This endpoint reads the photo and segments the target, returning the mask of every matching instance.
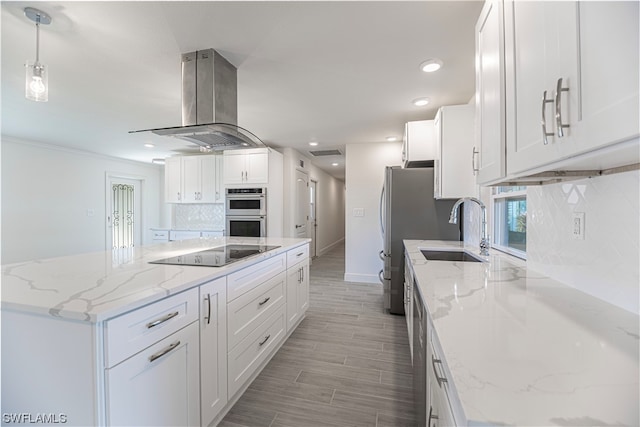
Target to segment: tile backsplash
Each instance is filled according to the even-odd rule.
[[[561,282],[632,312],[640,314],[640,276],[639,272],[640,258],[640,170],[593,178],[541,186],[529,186],[527,192],[527,266]],[[585,240],[574,240],[573,235],[573,212],[584,212]]]
[[[175,204],[173,210],[173,224],[172,228],[178,229],[201,230],[213,230],[224,229],[225,225],[225,213],[224,204]]]

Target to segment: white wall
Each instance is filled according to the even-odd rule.
[[[337,179],[312,164],[310,159],[292,148],[285,148],[283,152],[284,156],[284,233],[285,237],[293,237],[295,233],[294,222],[295,208],[293,197],[295,190],[295,171],[300,170],[308,173],[309,179],[317,182],[317,214],[318,226],[316,232],[316,247],[318,256],[323,255],[345,239],[345,197],[344,182]]]
[[[382,267],[378,254],[382,247],[382,240],[379,222],[379,207],[380,195],[383,184],[385,166],[401,166],[401,143],[347,144],[346,149],[346,239],[345,281],[379,283],[378,273]],[[353,217],[353,211],[356,207],[364,209],[364,217]]]
[[[135,162],[11,138],[3,136],[1,144],[1,185],[2,264],[34,259],[105,250],[106,240],[106,173],[110,172],[144,178],[143,201],[143,244],[150,242],[149,227],[168,226],[167,210],[161,204],[163,174],[162,167]],[[94,211],[93,217],[86,214],[89,209]]]

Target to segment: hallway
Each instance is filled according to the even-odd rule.
[[[310,305],[306,317],[219,425],[223,427],[263,427],[276,426],[299,427],[383,426],[394,427],[415,425],[413,408],[412,371],[404,317],[384,313],[382,306],[382,287],[378,284],[344,282],[344,246],[342,245],[313,260],[310,270]]]

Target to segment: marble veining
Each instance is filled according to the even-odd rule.
[[[284,252],[309,240],[307,239],[281,238],[247,238],[218,237],[205,239],[193,239],[120,250],[91,253],[2,265],[2,309],[22,311],[47,315],[58,318],[90,322],[99,322],[192,287],[225,275]],[[184,266],[149,264],[150,261],[228,244],[263,244],[280,247],[222,267]]]
[[[478,254],[476,247],[454,242],[409,240],[404,242],[419,288],[452,377],[449,383],[460,404],[468,425],[487,425],[548,426],[601,425],[640,426],[639,357],[640,336],[638,315],[560,283],[528,268],[525,261],[492,250],[485,263],[433,261],[427,261],[419,249],[462,248]]]

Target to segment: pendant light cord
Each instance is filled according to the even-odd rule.
[[[37,15],[36,26],[36,58],[35,65],[39,65],[39,42],[40,22],[40,15]]]

